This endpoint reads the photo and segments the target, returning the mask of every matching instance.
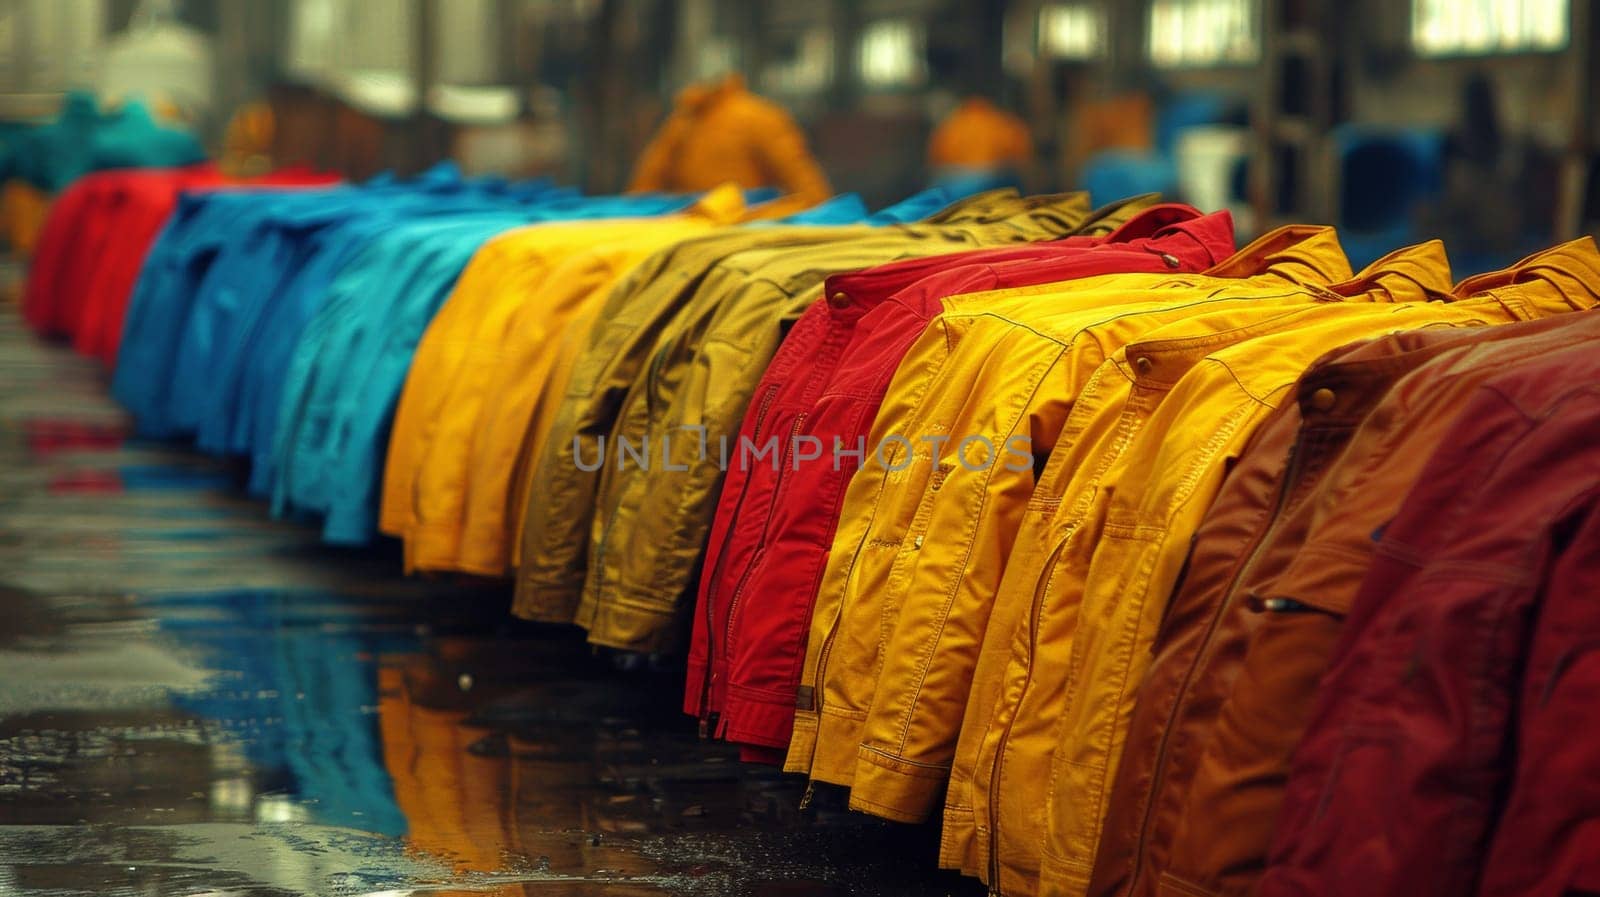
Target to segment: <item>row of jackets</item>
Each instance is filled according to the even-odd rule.
[[[1290,226],[1214,263],[1165,245],[1171,271],[1013,286],[911,277],[888,289],[894,316],[938,296],[936,309],[899,333],[871,333],[873,310],[854,322],[795,326],[743,420],[745,435],[775,428],[870,447],[853,470],[785,463],[730,473],[722,491],[696,612],[686,706],[708,729],[819,783],[847,787],[852,809],[906,823],[942,816],[941,860],[1006,894],[1501,893],[1553,893],[1593,880],[1589,795],[1563,795],[1553,776],[1593,777],[1600,756],[1561,740],[1554,729],[1589,687],[1568,669],[1582,657],[1588,626],[1566,617],[1540,643],[1539,600],[1577,601],[1583,590],[1558,579],[1562,552],[1582,567],[1574,520],[1595,481],[1571,472],[1597,459],[1577,433],[1592,386],[1547,362],[1557,349],[1593,355],[1591,307],[1600,299],[1600,254],[1588,238],[1541,252],[1508,269],[1454,283],[1440,243],[1400,249],[1353,276],[1331,229]],[[895,278],[892,266],[829,279],[840,306]],[[1206,217],[1158,231],[1206,246]],[[1557,410],[1577,418],[1521,444]],[[1550,740],[1519,759],[1530,731]],[[1404,607],[1384,606],[1414,576]],[[1365,611],[1378,616],[1353,633],[1344,626]]]
[[[571,276],[569,303],[606,284],[607,274],[674,238],[727,226],[784,232],[854,223],[860,229],[929,217],[960,196],[955,188],[930,191],[878,213],[869,213],[859,197],[846,195],[818,204],[723,188],[698,198],[653,194],[587,198],[542,182],[510,184],[494,179],[465,179],[447,164],[409,182],[383,177],[359,186],[337,185],[305,172],[284,172],[248,185],[224,180],[211,168],[107,172],[80,179],[55,204],[27,285],[26,314],[39,330],[71,338],[78,348],[115,366],[113,389],[147,437],[192,437],[204,450],[251,459],[250,491],[271,500],[278,514],[321,518],[328,542],[360,544],[375,537],[392,421],[419,342],[447,304],[437,331],[470,308],[476,275],[456,284],[483,248],[483,263],[515,243],[514,264],[545,264],[556,278]],[[434,370],[425,351],[416,380],[448,379],[454,372]],[[538,282],[530,267],[523,283]]]
[[[330,186],[337,178],[294,167],[246,181],[229,179],[208,163],[178,168],[104,171],[82,176],[47,208],[21,302],[25,319],[38,332],[68,337],[76,350],[114,367],[129,300],[152,245],[171,217],[182,193],[214,191],[248,185],[263,190]]]
[[[403,539],[408,570],[514,577],[517,615],[583,626],[596,646],[688,656],[684,709],[752,758],[847,789],[852,808],[897,821],[941,820],[941,861],[1007,894],[1242,894],[1256,891],[1411,891],[1447,857],[1434,838],[1453,825],[1447,858],[1472,879],[1432,876],[1440,894],[1531,871],[1517,859],[1537,837],[1554,894],[1586,882],[1580,793],[1551,808],[1552,776],[1583,782],[1585,756],[1555,735],[1583,697],[1584,625],[1576,608],[1547,636],[1539,610],[1581,578],[1584,443],[1580,362],[1600,284],[1600,253],[1588,239],[1556,247],[1505,270],[1455,283],[1439,242],[1399,250],[1354,273],[1331,228],[1286,226],[1236,250],[1231,219],[1142,196],[1093,210],[1082,196],[924,195],[869,218],[848,197],[804,212],[718,188],[699,197],[588,198],[434,177],[323,191],[187,193],[148,253],[130,305],[113,388],[148,433],[195,436],[203,448],[252,458],[251,486],[280,512],[319,518],[330,542],[363,543],[379,530]],[[1513,742],[1540,735],[1528,772]]]

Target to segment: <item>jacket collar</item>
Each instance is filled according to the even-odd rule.
[[[1230,278],[1257,277],[1278,278],[1296,286],[1311,283],[1335,283],[1351,278],[1352,272],[1333,227],[1314,225],[1288,225],[1269,232],[1251,243],[1220,264],[1204,272],[1208,276]]]

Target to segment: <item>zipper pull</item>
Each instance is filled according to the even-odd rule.
[[[814,794],[814,782],[808,782],[799,804],[799,810],[803,812],[809,808],[813,800]]]

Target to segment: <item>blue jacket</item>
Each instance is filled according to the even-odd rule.
[[[516,214],[468,215],[400,225],[385,232],[344,266],[298,338],[284,376],[271,456],[257,485],[271,488],[275,513],[308,512],[327,515],[323,536],[330,542],[357,544],[370,541],[376,533],[377,500],[390,423],[418,341],[474,253],[487,239],[507,230],[533,222],[662,214],[686,205],[685,197],[629,197],[576,200],[562,199]]]

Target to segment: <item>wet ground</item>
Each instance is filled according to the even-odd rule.
[[[515,624],[506,616],[507,590],[480,584],[404,581],[392,546],[362,553],[325,549],[311,530],[273,521],[235,488],[243,471],[174,446],[134,442],[96,366],[27,335],[12,307],[0,304],[0,895],[479,895],[966,894],[973,883],[934,870],[936,831],[883,824],[843,811],[832,793],[800,811],[801,781],[738,762],[733,752],[701,740],[678,710],[683,674],[669,665],[631,669],[591,653],[572,632]]]

